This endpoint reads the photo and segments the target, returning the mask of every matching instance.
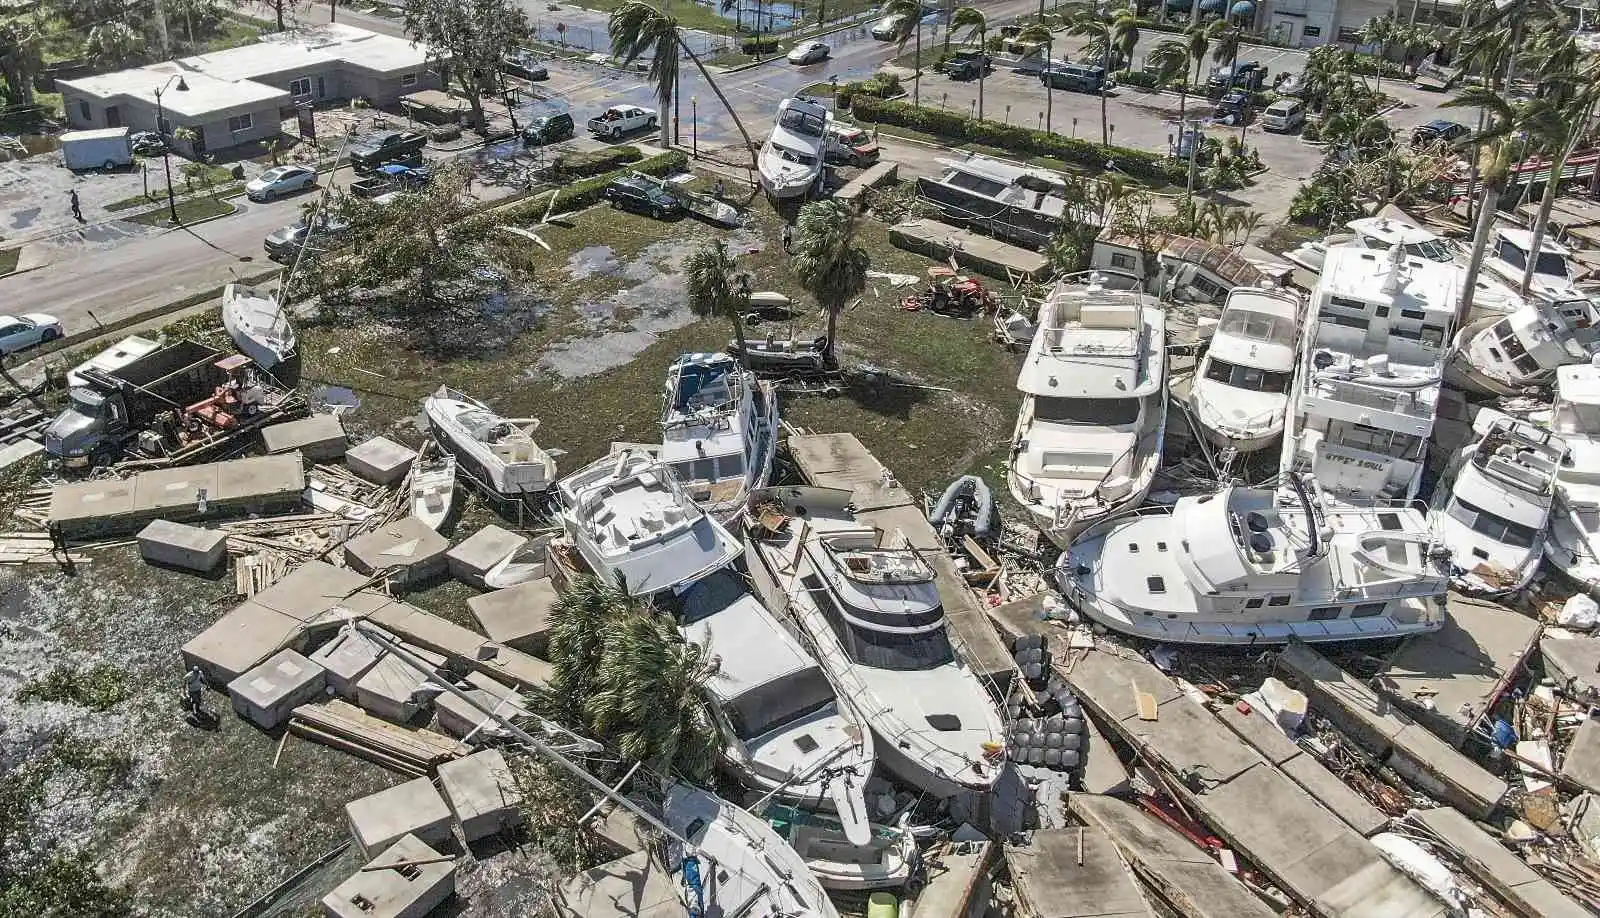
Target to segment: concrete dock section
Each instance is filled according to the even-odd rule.
[[[141,472],[127,479],[91,480],[53,486],[48,514],[48,525],[67,536],[135,533],[157,518],[175,522],[222,519],[249,513],[275,513],[297,508],[306,485],[302,459],[296,454],[256,457]]]
[[[1139,878],[1170,907],[1186,918],[1272,918],[1276,914],[1207,852],[1133,805],[1110,797],[1091,794],[1071,794],[1067,802],[1072,813],[1113,842]]]
[[[1408,714],[1460,749],[1474,727],[1514,680],[1533,651],[1542,629],[1538,621],[1495,603],[1451,593],[1448,600],[1448,615],[1443,629],[1409,638],[1390,655],[1375,684],[1379,691],[1405,709]]]
[[[1557,637],[1546,634],[1539,643],[1546,676],[1556,682],[1557,687],[1572,698],[1588,702],[1600,700],[1600,638],[1587,635],[1571,637]]]
[[[994,842],[984,841],[958,849],[946,842],[924,853],[924,862],[928,869],[928,882],[900,911],[902,918],[980,918],[985,914],[988,901],[989,871],[997,850]]]
[[[640,851],[591,869],[571,879],[555,899],[558,913],[571,918],[684,918],[685,908],[677,893],[678,881],[646,851]]]
[[[1524,918],[1582,918],[1591,913],[1543,878],[1522,860],[1456,810],[1447,807],[1417,812],[1411,817],[1460,854],[1461,863],[1469,873]]]
[[[1155,914],[1108,834],[1096,826],[1036,830],[1027,845],[1005,846],[1004,853],[1022,914],[1034,918],[1155,918]]]
[[[1307,645],[1291,644],[1280,653],[1278,663],[1316,708],[1355,741],[1381,757],[1387,757],[1387,765],[1437,799],[1452,804],[1474,818],[1485,818],[1497,807],[1508,791],[1506,782],[1483,769],[1431,731]]]
[[[940,538],[909,491],[894,482],[884,467],[853,434],[827,434],[789,437],[789,450],[802,476],[811,486],[852,491],[857,520],[887,531],[899,529],[933,566],[943,606],[969,663],[979,675],[1007,685],[1014,668],[1012,657],[995,633],[960,572],[956,570]]]

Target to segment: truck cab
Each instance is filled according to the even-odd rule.
[[[831,163],[843,163],[854,166],[863,167],[871,165],[879,159],[880,149],[868,132],[858,127],[838,122],[830,122],[826,132],[825,159]]]

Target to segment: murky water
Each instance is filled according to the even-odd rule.
[[[580,280],[599,275],[616,275],[620,269],[620,265],[615,256],[614,250],[610,246],[596,245],[582,248],[572,254],[567,261],[567,270],[572,280]]]
[[[315,405],[320,404],[329,412],[341,415],[351,412],[360,407],[362,401],[353,390],[347,387],[332,385],[323,385],[316,388],[311,395],[311,402]]]

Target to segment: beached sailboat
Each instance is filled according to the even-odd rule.
[[[1066,547],[1077,533],[1100,519],[1139,505],[1148,492],[1160,460],[1166,420],[1165,313],[1139,289],[1113,289],[1099,272],[1067,276],[1058,282],[1039,309],[1038,325],[1016,385],[1024,396],[1012,443],[1008,486],[1013,497],[1056,544]]]
[[[681,355],[668,368],[663,416],[661,457],[692,497],[709,513],[725,524],[744,511],[746,495],[753,489],[764,487],[770,477],[778,436],[777,392],[728,354],[700,353]]]
[[[1229,292],[1218,325],[1193,380],[1190,398],[1195,418],[1209,440],[1219,446],[1249,453],[1267,446],[1282,433],[1296,361],[1295,347],[1303,302],[1299,296],[1287,291],[1240,287]]]
[[[760,151],[757,162],[760,184],[768,195],[776,201],[803,199],[819,184],[823,173],[827,125],[832,116],[826,107],[806,99],[786,98],[780,102],[773,129]]]
[[[297,347],[297,337],[287,314],[280,304],[278,296],[243,284],[229,283],[223,289],[221,316],[224,328],[241,352],[263,369],[270,369],[293,358]]]
[[[482,403],[456,390],[442,386],[424,401],[424,411],[437,440],[442,448],[456,456],[461,470],[478,479],[482,486],[502,497],[517,497],[546,491],[555,483],[556,462],[532,437],[539,424],[536,419],[501,418]]]
[[[1101,523],[1085,531],[1057,563],[1057,581],[1070,606],[1110,629],[1144,638],[1178,643],[1231,644],[1338,641],[1391,637],[1436,630],[1445,622],[1445,598],[1449,585],[1448,553],[1434,538],[1422,513],[1408,506],[1351,508],[1327,504],[1296,476],[1284,491],[1229,486],[1216,494],[1182,497],[1172,507],[1152,507]]]

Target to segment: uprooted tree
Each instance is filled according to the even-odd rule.
[[[506,0],[407,0],[404,9],[405,32],[416,41],[425,45],[429,55],[459,86],[470,104],[473,127],[481,133],[487,128],[481,95],[497,93],[499,65],[504,58],[524,44],[531,33],[525,12]]]

